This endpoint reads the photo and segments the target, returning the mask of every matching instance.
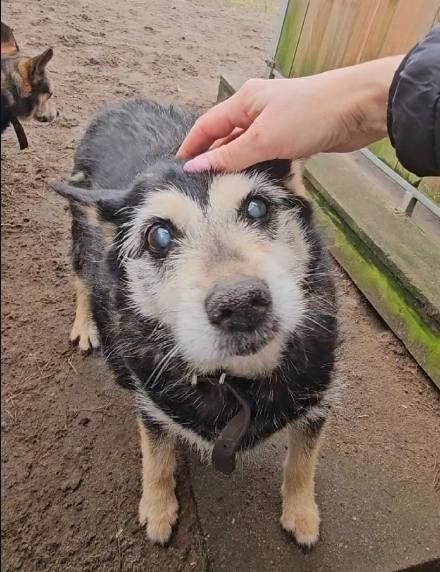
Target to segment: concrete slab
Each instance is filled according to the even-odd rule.
[[[198,512],[202,527],[205,532],[212,572],[222,571],[235,572],[255,571],[302,572],[346,571],[355,572],[392,572],[426,560],[432,556],[440,557],[439,530],[432,504],[432,490],[427,483],[395,482],[395,468],[348,457],[337,445],[342,436],[336,433],[331,435],[323,449],[317,481],[317,496],[322,518],[321,541],[311,553],[304,554],[281,529],[278,523],[281,507],[279,492],[281,462],[284,452],[284,434],[280,435],[260,451],[252,466],[247,465],[230,478],[220,475],[211,467],[193,464],[192,481],[198,503]]]

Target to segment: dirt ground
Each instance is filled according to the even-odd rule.
[[[276,0],[172,0],[132,0],[124,2],[67,0],[2,1],[2,19],[13,27],[23,52],[35,54],[51,44],[56,54],[49,67],[61,116],[53,125],[31,125],[26,128],[31,148],[20,153],[12,130],[2,138],[2,459],[2,564],[7,571],[198,571],[222,569],[228,561],[227,538],[223,546],[205,528],[210,514],[222,519],[217,504],[201,489],[200,481],[209,489],[217,480],[197,464],[182,450],[177,484],[181,510],[178,528],[168,549],[152,548],[136,519],[140,487],[140,452],[130,397],[116,387],[101,359],[81,356],[67,343],[74,310],[68,256],[69,219],[64,203],[47,189],[47,180],[65,177],[72,164],[73,151],[89,115],[104,101],[136,95],[176,100],[204,107],[216,100],[218,71],[230,67],[248,76],[261,74],[271,45],[277,4]],[[438,432],[439,406],[437,393],[400,344],[366,304],[343,272],[335,267],[341,311],[341,341],[338,374],[346,383],[333,423],[335,434],[324,454],[321,480],[325,480],[335,447],[342,466],[345,459],[386,472],[396,485],[390,497],[407,494],[416,511],[421,491],[438,489],[439,436]],[[365,518],[371,531],[371,559],[380,550],[393,552],[391,528],[409,530],[427,558],[433,555],[431,520],[422,514],[415,525],[391,520],[375,529],[374,518]],[[249,567],[238,558],[231,571],[282,569],[274,557],[266,564]],[[250,559],[261,544],[261,536],[249,537],[243,551]],[[265,515],[276,523],[279,509],[278,500],[264,504]],[[296,559],[299,552],[284,536],[273,541]],[[276,477],[267,485],[269,498],[278,498],[278,466],[271,468]],[[356,542],[347,530],[338,550],[343,551],[346,542]],[[345,568],[328,566],[322,570],[363,570],[362,565]]]

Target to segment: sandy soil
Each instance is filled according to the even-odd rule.
[[[262,74],[271,43],[277,2],[218,0],[129,1],[123,2],[66,0],[2,1],[2,19],[15,29],[21,51],[34,54],[52,44],[56,53],[50,69],[61,117],[51,126],[31,125],[26,129],[31,148],[20,153],[12,130],[2,139],[2,369],[2,564],[5,570],[104,571],[202,571],[210,568],[210,556],[199,518],[186,455],[183,451],[177,483],[182,507],[179,526],[168,550],[151,547],[136,520],[140,486],[140,458],[135,421],[129,396],[116,388],[102,360],[81,356],[67,344],[74,310],[68,256],[69,219],[62,201],[48,191],[47,179],[63,177],[70,170],[74,149],[89,116],[103,101],[135,95],[172,99],[205,107],[216,99],[218,71],[231,67],[247,75]],[[336,428],[348,437],[339,444],[345,454],[372,457],[378,465],[386,459],[403,458],[407,479],[432,482],[436,456],[436,418],[438,407],[434,390],[402,347],[368,307],[341,271],[336,269],[343,327],[339,373],[348,383]],[[387,420],[388,432],[377,431],[371,416]],[[404,390],[405,402],[399,401]]]

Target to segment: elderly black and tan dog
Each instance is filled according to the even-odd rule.
[[[47,65],[53,56],[52,47],[46,50],[38,56],[32,57],[22,55],[19,50],[12,29],[1,21],[1,133],[12,124],[16,132],[21,149],[28,147],[26,136],[19,121],[33,118],[41,122],[51,122],[57,115],[57,111],[52,99],[52,92],[46,69]]]
[[[73,173],[67,182],[53,185],[70,203],[73,220],[73,264],[76,275],[77,311],[71,335],[83,351],[101,345],[119,383],[136,393],[143,458],[143,492],[138,513],[151,541],[167,543],[178,515],[174,473],[176,440],[184,439],[209,456],[216,467],[227,473],[234,469],[235,454],[245,451],[284,428],[288,437],[288,452],[284,467],[282,525],[302,547],[311,547],[318,539],[320,518],[314,495],[314,475],[322,430],[332,402],[335,383],[332,379],[336,333],[334,290],[327,257],[314,225],[311,207],[301,192],[301,173],[292,175],[290,162],[278,160],[260,164],[240,173],[186,174],[174,154],[197,116],[185,108],[138,99],[105,108],[94,117],[77,149]]]

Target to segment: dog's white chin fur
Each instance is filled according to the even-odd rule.
[[[249,355],[228,355],[223,348],[223,337],[209,321],[204,308],[205,292],[197,288],[186,288],[177,306],[178,311],[164,318],[171,328],[185,360],[198,371],[206,373],[220,370],[235,376],[246,377],[263,377],[272,372],[280,364],[286,345],[291,334],[296,331],[303,318],[306,304],[303,293],[299,286],[299,282],[294,276],[284,273],[276,264],[267,264],[266,268],[261,264],[260,275],[269,286],[272,295],[273,311],[279,330],[271,340],[258,351]]]
[[[256,352],[248,355],[234,355],[217,357],[215,352],[209,352],[209,357],[201,359],[199,351],[195,352],[193,348],[183,345],[182,352],[185,361],[200,374],[209,374],[213,372],[221,371],[233,376],[254,378],[255,377],[261,377],[270,374],[280,364],[287,341],[287,334],[277,334],[273,339]]]

